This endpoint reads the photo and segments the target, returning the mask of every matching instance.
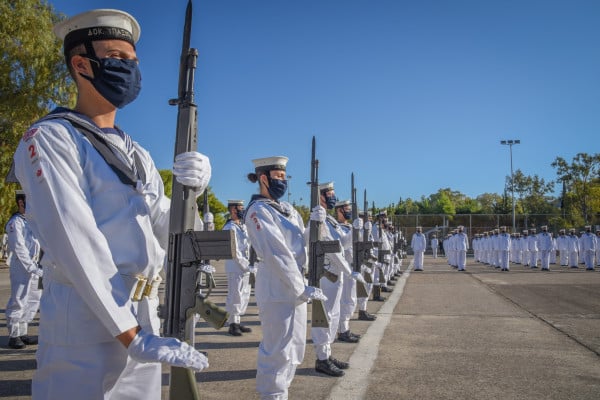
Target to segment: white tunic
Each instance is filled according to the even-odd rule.
[[[90,380],[101,380],[106,376],[132,375],[141,370],[149,371],[146,377],[160,375],[160,364],[135,365],[127,356],[126,350],[114,337],[138,325],[150,332],[158,333],[160,323],[156,310],[158,298],[134,304],[130,299],[136,276],[157,277],[164,264],[169,222],[169,199],[165,197],[162,180],[148,153],[126,135],[122,139],[114,135],[107,135],[107,139],[119,145],[121,156],[131,162],[134,149],[139,156],[147,178],[146,185],[138,184],[137,190],[122,182],[86,138],[63,119],[37,122],[25,133],[14,155],[16,175],[27,196],[32,228],[44,251],[44,291],[41,303],[39,367],[33,382],[33,397],[55,398],[71,396],[73,387],[67,381],[76,379],[79,387],[89,386],[85,396],[90,399],[113,395],[117,398],[125,394],[150,398],[160,397],[160,383],[131,378],[138,386],[130,384],[119,388],[118,381],[106,380],[102,387]],[[122,362],[127,362],[128,366],[115,362],[101,363],[97,353],[104,344],[109,345]],[[72,346],[82,346],[86,351],[87,365],[73,359],[79,356]],[[76,368],[67,375],[57,366],[56,360],[64,360]],[[94,391],[92,387],[105,392],[104,396]]]

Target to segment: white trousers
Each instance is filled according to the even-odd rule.
[[[227,277],[228,289],[226,301],[226,309],[229,313],[229,317],[228,322],[239,324],[240,322],[240,316],[245,314],[249,301],[251,290],[249,282],[249,273],[244,273],[240,271],[240,273],[227,273]]]
[[[340,304],[339,332],[345,332],[349,330],[349,322],[356,309],[357,303],[356,287],[357,285],[356,281],[349,276],[344,276],[343,286],[341,295]]]
[[[323,303],[329,318],[329,328],[316,328],[311,326],[311,335],[318,360],[327,360],[331,354],[331,345],[335,340],[339,325],[340,313],[340,301],[343,283],[339,280],[344,279],[342,274],[335,283],[324,277],[320,278],[320,288],[328,299]]]
[[[466,250],[458,250],[457,253],[457,265],[459,270],[464,270],[466,266]]]
[[[422,251],[415,251],[414,254],[414,269],[423,269],[423,258],[424,252]]]

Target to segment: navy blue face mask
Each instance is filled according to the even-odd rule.
[[[244,218],[245,210],[236,209],[236,212],[238,219],[243,220]]]
[[[136,60],[109,58],[105,58],[99,59],[82,53],[82,56],[88,58],[91,62],[94,78],[81,74],[85,79],[89,80],[98,92],[108,101],[117,108],[122,108],[131,102],[136,99],[141,89],[141,73]]]
[[[349,220],[351,218],[352,214],[351,210],[347,211],[343,210],[342,212],[344,217],[344,219]]]
[[[337,199],[335,195],[331,195],[333,196],[326,196],[326,201],[327,209],[331,209],[330,210],[334,208],[336,203],[337,203]]]
[[[273,179],[275,178],[268,177],[269,186],[268,189],[269,194],[273,199],[277,200],[282,197],[285,193],[287,189],[287,180]]]

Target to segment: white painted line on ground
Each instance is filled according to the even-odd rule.
[[[350,368],[346,370],[344,377],[340,378],[332,390],[329,397],[330,399],[359,400],[364,399],[368,385],[371,370],[377,358],[379,346],[386,328],[389,324],[394,309],[402,296],[405,284],[409,276],[413,266],[413,260],[411,260],[409,266],[398,281],[397,281],[393,291],[382,306],[377,313],[377,320],[373,321],[365,334],[362,336],[360,341],[349,360]]]

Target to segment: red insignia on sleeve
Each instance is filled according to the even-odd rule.
[[[256,212],[253,212],[250,216],[251,220],[255,223],[257,231],[261,229],[261,226],[257,217],[256,216]]]
[[[22,140],[26,142],[28,141],[36,135],[38,131],[38,128],[33,128],[24,133],[23,137],[22,135]]]
[[[36,176],[39,177],[42,175],[42,172],[41,168],[36,171]]]

